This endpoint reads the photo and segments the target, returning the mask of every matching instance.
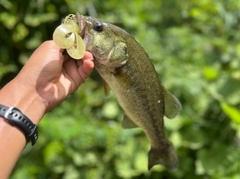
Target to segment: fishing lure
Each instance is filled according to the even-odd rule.
[[[67,16],[66,17],[62,22],[62,24],[58,26],[55,30],[53,34],[53,39],[56,44],[61,48],[66,49],[67,53],[73,58],[77,60],[81,59],[84,55],[86,48],[84,43],[80,35],[78,34],[80,30],[78,24],[74,21],[75,17],[75,15],[73,14],[71,14]]]

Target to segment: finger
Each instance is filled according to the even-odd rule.
[[[92,54],[90,52],[86,52],[82,60],[76,60],[72,59],[69,55],[64,55],[65,59],[64,60],[63,68],[64,76],[69,80],[71,84],[68,89],[70,90],[69,93],[75,92],[79,86],[83,83],[90,74],[92,71],[94,67],[93,58]],[[65,84],[68,84],[66,81]]]
[[[86,51],[84,55],[84,56],[81,61],[82,65],[79,65],[78,71],[82,79],[82,82],[84,82],[89,75],[90,75],[94,67],[93,59],[94,60],[92,53],[91,55],[91,53]],[[79,64],[81,63],[79,62],[78,62]]]
[[[82,65],[78,68],[79,75],[80,75],[82,80],[81,83],[83,83],[89,75],[90,75],[94,68],[94,64],[93,61],[88,59],[89,60],[85,59],[87,60],[84,60]]]
[[[76,91],[78,87],[82,84],[91,73],[94,67],[93,58],[92,54],[90,52],[86,52],[82,60],[74,60],[69,56],[65,56],[66,58],[64,62],[64,69],[66,77],[70,80],[72,85],[71,88],[71,92],[72,92]]]
[[[83,61],[88,60],[93,60],[93,57],[91,53],[87,51],[86,51],[82,59],[81,60],[77,60],[76,62],[78,67],[80,67],[83,63]]]
[[[94,59],[92,53],[91,53],[87,51],[86,51],[84,55],[82,60],[84,61],[85,60],[92,60],[93,62]]]
[[[64,63],[64,65],[63,66],[66,78],[71,82],[71,89],[70,93],[74,92],[80,85],[80,81],[82,81],[78,72],[78,67],[75,61],[76,60],[71,59],[67,59]]]

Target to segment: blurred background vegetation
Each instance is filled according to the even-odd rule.
[[[240,178],[240,31],[240,0],[191,0],[187,1],[169,0],[120,0],[67,0],[63,1],[55,0],[30,0],[23,3],[19,0],[0,0],[0,86],[2,87],[16,75],[34,50],[44,41],[52,38],[52,33],[66,15],[77,11],[84,15],[90,15],[117,25],[123,28],[133,35],[147,51],[154,63],[160,78],[165,86],[179,98],[183,106],[181,114],[174,120],[165,120],[166,130],[177,151],[180,161],[179,169],[173,173],[160,166],[154,167],[151,171],[147,171],[147,153],[149,149],[149,143],[141,129],[123,130],[120,125],[123,112],[119,106],[113,94],[105,99],[100,78],[95,70],[91,76],[80,88],[76,93],[44,117],[39,126],[40,139],[33,148],[27,147],[12,174],[11,179],[27,178],[32,179],[86,179],[126,179],[130,178],[175,179],[201,179],[235,179]]]

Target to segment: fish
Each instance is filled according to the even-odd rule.
[[[104,82],[105,95],[108,95],[111,89],[114,94],[119,104],[125,113],[122,122],[123,128],[130,129],[137,127],[140,127],[144,132],[150,142],[151,147],[148,153],[148,171],[154,166],[159,164],[164,166],[170,170],[176,170],[179,164],[179,160],[173,145],[168,139],[165,133],[164,122],[164,116],[171,119],[178,115],[182,108],[181,104],[177,98],[163,86],[154,67],[154,66],[148,55],[141,45],[135,40],[135,38],[123,29],[110,23],[98,19],[90,16],[84,16],[76,12],[76,16],[75,20],[78,25],[80,30],[79,34],[82,38],[85,44],[87,51],[91,52],[94,58],[95,67],[102,78]]]

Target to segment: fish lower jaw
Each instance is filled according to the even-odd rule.
[[[79,34],[82,38],[83,39],[84,39],[85,33],[86,29],[85,31],[86,26],[85,23],[84,16],[80,15],[82,14],[76,13],[74,20],[78,25],[79,29],[80,29]]]

